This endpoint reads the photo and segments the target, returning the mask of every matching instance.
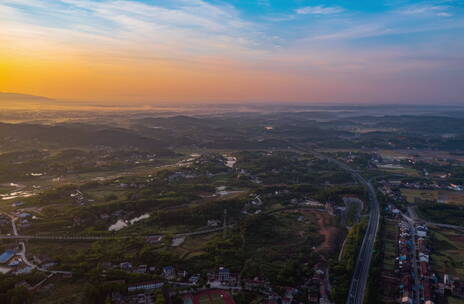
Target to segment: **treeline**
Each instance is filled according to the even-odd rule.
[[[240,212],[247,201],[240,199],[229,199],[231,200],[212,201],[196,206],[188,206],[179,210],[163,210],[158,212],[152,221],[161,225],[162,226],[178,225],[180,224],[184,225],[203,226],[207,224],[207,220],[222,220],[224,216],[224,210],[227,210],[227,215],[230,220],[235,219],[240,215]]]
[[[156,153],[141,152],[136,149],[94,149],[93,147],[88,149],[68,149],[57,152],[47,152],[35,150],[18,151],[5,153],[0,155],[0,181],[4,180],[19,179],[33,179],[29,173],[42,173],[51,176],[58,176],[66,174],[76,174],[99,171],[109,171],[126,169],[136,166],[136,161],[147,161],[153,158],[154,153],[156,157],[163,156],[172,156],[171,154],[161,155]],[[149,164],[152,166],[160,162],[160,158],[156,158]]]
[[[302,158],[300,155],[294,152],[275,152],[271,153],[262,151],[252,152],[241,152],[236,154],[238,160],[237,165],[240,168],[262,180],[264,184],[299,184],[303,183],[310,184],[321,184],[327,181],[331,183],[340,183],[349,182],[352,180],[349,174],[340,170],[334,165],[326,161]]]
[[[33,273],[16,276],[0,274],[0,303],[17,304],[27,304],[32,303],[33,296],[26,286],[22,285],[21,282],[24,282],[30,285],[36,284],[46,277],[46,275],[42,273],[36,272],[31,272]]]
[[[334,201],[339,203],[343,203],[343,196],[348,195],[356,195],[362,200],[367,201],[367,194],[365,189],[361,186],[357,185],[352,186],[343,186],[327,187],[320,190],[316,195],[316,199],[323,202],[328,201]]]

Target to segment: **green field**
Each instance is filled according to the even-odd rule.
[[[389,271],[393,271],[395,266],[396,248],[396,244],[397,226],[396,221],[385,221],[385,234],[383,239],[384,243],[384,259],[383,261],[384,269]]]
[[[417,172],[417,170],[410,168],[381,168],[381,170],[392,174],[401,174],[409,176],[418,177],[421,175]]]
[[[416,198],[422,200],[434,201],[434,202],[438,200],[438,190],[428,190],[408,189],[401,189],[402,194],[406,199],[409,203],[414,203],[416,202]]]
[[[448,300],[448,304],[464,304],[464,299],[460,299],[453,297],[448,297],[447,300]]]
[[[436,202],[437,201],[441,201],[447,204],[458,205],[464,205],[464,193],[455,191],[447,190],[430,190],[408,189],[401,189],[402,194],[405,196],[406,200],[410,203],[416,203],[416,198],[422,200],[432,201]]]
[[[459,277],[464,278],[464,237],[460,234],[452,230],[439,229],[441,230],[434,230],[433,235],[433,247],[438,249],[434,251],[431,257],[431,266],[433,270],[459,276]]]

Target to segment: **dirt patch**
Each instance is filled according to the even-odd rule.
[[[331,225],[331,218],[329,215],[322,213],[317,213],[319,229],[319,233],[324,236],[324,240],[322,244],[318,246],[317,250],[322,253],[329,255],[336,253],[340,250],[341,239],[342,235],[342,230],[339,228]]]

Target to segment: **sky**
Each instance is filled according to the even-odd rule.
[[[0,92],[15,92],[83,102],[168,104],[173,103],[255,103],[274,102],[305,103],[440,104],[464,104],[464,0],[411,1],[407,0],[233,0],[227,1],[211,0],[0,0]]]

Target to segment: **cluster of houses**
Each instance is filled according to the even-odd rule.
[[[401,188],[407,189],[428,190],[443,190],[464,191],[464,187],[462,185],[450,184],[446,182],[427,181],[407,182],[399,180],[391,180],[385,181],[379,181],[380,186],[378,189],[379,191],[390,199],[397,202],[404,201],[404,198],[401,192]]]
[[[189,274],[185,271],[178,271],[172,266],[166,266],[161,269],[161,275],[162,279],[133,283],[127,285],[128,296],[123,296],[120,294],[114,294],[112,297],[113,303],[129,303],[146,304],[153,303],[153,292],[163,287],[168,281],[171,286],[175,286],[188,289],[190,287],[197,289],[204,289],[212,288],[227,289],[235,286],[237,289],[238,279],[238,275],[230,272],[227,268],[221,267],[215,272],[207,273],[207,284],[211,287],[205,288],[198,285],[202,277],[200,274],[187,275]],[[134,267],[128,262],[124,262],[119,265],[120,269],[125,271],[139,273],[153,273],[157,272],[155,267],[149,267],[146,265],[141,265]]]
[[[342,206],[338,206],[334,201],[327,201],[325,205],[325,208],[328,214],[332,216],[340,216],[345,212],[346,208],[347,207]]]
[[[36,217],[27,212],[17,212],[16,215],[19,219],[19,223],[21,228],[26,228],[30,227],[31,223],[30,220]]]
[[[413,226],[403,220],[399,224],[400,230],[398,244],[399,255],[397,259],[398,263],[398,268],[400,279],[400,303],[409,304],[418,303],[414,300],[417,299],[420,304],[433,304],[436,298],[435,294],[436,292],[444,294],[445,284],[440,284],[437,275],[430,270],[430,250],[428,244],[428,226],[417,224]],[[452,288],[449,284],[448,288]]]
[[[24,263],[22,259],[18,254],[17,256],[17,250],[16,248],[14,249],[9,249],[0,254],[0,266],[2,266],[2,273],[24,274],[32,272],[32,268]]]
[[[445,300],[447,296],[452,296],[464,299],[464,281],[446,274],[442,275],[432,271],[430,264],[431,260],[430,256],[431,254],[429,232],[429,228],[424,224],[413,224],[401,219],[399,223],[398,246],[398,256],[396,259],[396,270],[399,280],[399,291],[400,293],[399,302],[405,304],[422,304],[449,303]],[[385,209],[387,215],[396,218],[400,218],[401,212],[392,205],[388,205]]]
[[[70,196],[77,204],[82,206],[87,204],[93,201],[94,200],[87,199],[84,194],[83,192],[82,192],[78,189],[75,190],[75,191],[70,194]]]
[[[389,204],[384,208],[384,212],[386,216],[388,216],[392,218],[399,218],[401,215],[401,211],[393,205]]]
[[[331,304],[329,297],[328,276],[327,269],[323,267],[319,264],[316,264],[314,268],[314,273],[312,277],[309,282],[308,303],[313,304]]]
[[[263,202],[260,195],[252,194],[250,194],[250,199],[248,203],[244,206],[241,212],[246,215],[253,214],[258,214],[262,213],[262,208]]]
[[[415,230],[415,236],[414,241],[416,242],[415,246],[416,250],[417,261],[419,264],[418,272],[420,285],[419,287],[420,297],[419,297],[422,303],[429,304],[433,304],[432,299],[432,293],[431,276],[429,264],[429,250],[427,245],[428,239],[428,230],[427,226],[423,225],[416,225]]]
[[[123,262],[118,265],[113,265],[109,263],[105,265],[104,264],[105,268],[118,268],[126,272],[143,274],[145,273],[154,274],[158,273],[163,278],[167,281],[188,282],[192,284],[196,284],[200,278],[200,275],[196,274],[189,276],[187,271],[178,271],[172,266],[166,266],[162,267],[159,272],[156,267],[147,265],[139,265],[135,266],[128,262]]]
[[[400,280],[400,303],[409,304],[414,304],[414,292],[413,285],[414,287],[415,273],[413,272],[414,262],[415,264],[414,255],[414,238],[409,224],[404,221],[400,221],[399,226],[398,251],[397,264]]]
[[[217,272],[211,272],[207,274],[207,276],[208,284],[212,287],[219,288],[217,287],[228,286],[237,286],[238,282],[238,275],[234,273],[231,273],[229,269],[224,267],[220,267]]]
[[[429,261],[429,249],[427,245],[428,229],[426,225],[415,225],[415,227],[402,220],[399,224],[400,233],[399,234],[398,246],[399,255],[397,259],[400,278],[400,285],[401,303],[410,304],[415,303],[414,298],[419,299],[420,303],[425,304],[433,304],[432,283],[432,278],[436,276],[430,272]]]
[[[184,303],[191,303],[187,299],[191,297],[192,290],[201,294],[210,292],[213,290],[224,290],[233,291],[246,290],[252,292],[257,292],[266,297],[263,303],[272,304],[288,304],[295,303],[295,297],[301,292],[297,289],[292,287],[286,287],[280,295],[273,290],[269,281],[261,279],[257,277],[253,279],[240,279],[238,274],[225,267],[218,267],[217,270],[207,273],[205,277],[199,274],[188,275],[186,271],[176,271],[175,267],[169,266],[164,267],[159,271],[153,267],[149,267],[146,265],[133,266],[128,261],[115,266],[125,271],[141,273],[161,273],[161,278],[154,280],[128,284],[127,286],[128,296],[123,296],[120,294],[113,294],[113,303],[118,303],[122,304],[133,303],[143,304],[154,303],[154,295],[155,291],[160,289],[168,283],[172,287],[180,287],[170,292],[168,296],[183,295]],[[323,264],[317,264],[314,268],[314,275],[302,286],[309,289],[308,298],[308,303],[331,304],[329,292],[330,287],[327,269]],[[204,277],[206,281],[202,280]]]
[[[450,295],[459,298],[464,299],[464,281],[463,281],[456,277],[453,277],[448,274],[444,274],[441,279],[442,280],[437,280],[437,282],[435,291],[439,294],[443,296],[444,295]]]
[[[448,274],[438,275],[430,270],[430,249],[428,245],[428,227],[425,225],[416,225],[415,230],[416,231],[415,236],[417,254],[419,266],[418,270],[419,272],[419,279],[420,283],[419,288],[420,296],[419,296],[421,303],[428,304],[433,304],[436,299],[440,304],[445,296],[453,296],[459,298],[464,299],[464,281],[462,281],[456,277],[452,277]]]
[[[380,192],[385,196],[391,200],[396,202],[400,202],[404,201],[404,198],[402,194],[399,186],[401,185],[401,181],[393,181],[387,182],[383,181],[379,183],[381,184],[378,188],[379,192]]]

